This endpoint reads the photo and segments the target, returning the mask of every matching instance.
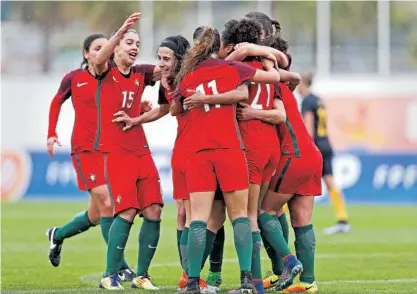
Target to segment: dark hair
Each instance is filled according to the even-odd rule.
[[[83,43],[83,51],[84,51],[88,52],[90,48],[92,43],[97,39],[106,38],[104,35],[100,34],[92,34],[85,39]],[[83,60],[80,66],[81,68],[86,69],[87,69],[88,63],[87,59],[84,57],[84,53],[83,55]]]
[[[220,48],[220,35],[218,31],[212,27],[206,26],[204,30],[200,36],[196,41],[195,45],[191,48],[183,58],[180,70],[175,79],[175,84],[178,85],[187,74],[193,71],[200,62],[209,58],[211,54],[215,53],[217,54]]]
[[[178,74],[178,73],[180,69],[182,60],[185,54],[186,54],[190,47],[190,45],[187,39],[181,35],[175,35],[177,36],[172,36],[168,37],[162,41],[159,47],[164,47],[168,48],[172,50],[176,59],[175,67],[174,71],[174,75]]]
[[[260,36],[262,29],[261,24],[255,19],[247,18],[243,18],[239,20],[234,19],[229,21],[225,24],[225,28],[222,34],[222,40],[226,45],[233,44],[237,44],[245,42],[256,44],[260,44]]]
[[[260,23],[262,28],[265,33],[265,38],[262,43],[265,45],[269,45],[271,42],[271,38],[273,34],[273,25],[271,20],[269,16],[264,13],[260,12],[249,12],[244,16],[250,18],[255,19]]]
[[[200,26],[196,28],[193,34],[193,41],[195,41],[200,37],[203,32],[205,27],[204,26]]]
[[[285,40],[279,35],[276,35],[272,40],[271,47],[272,47],[284,53],[285,53],[288,51],[289,47],[289,43]]]
[[[273,26],[274,30],[273,34],[276,35],[281,35],[281,27],[280,23],[276,20],[271,20],[271,22]]]

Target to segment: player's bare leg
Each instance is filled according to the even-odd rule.
[[[191,221],[189,230],[187,246],[188,268],[188,280],[186,289],[186,293],[200,293],[200,281],[201,267],[206,244],[207,224],[211,214],[215,192],[213,191],[209,191],[205,192],[198,192],[190,193]]]
[[[343,194],[341,192],[335,185],[333,175],[324,175],[323,178],[326,186],[328,190],[330,200],[334,211],[335,211],[337,219],[337,224],[325,229],[324,232],[325,234],[344,233],[349,232],[351,228],[348,222],[348,216]]]
[[[247,210],[248,208],[248,189],[223,193],[225,199],[228,216],[233,226],[235,247],[237,252],[241,274],[241,293],[254,293],[255,290],[252,284],[251,264],[252,260],[253,242]]]
[[[318,290],[317,285],[315,282],[314,268],[315,254],[315,236],[313,227],[311,223],[314,203],[314,197],[297,195],[289,201],[288,205],[290,212],[292,225],[294,229],[295,237],[295,248],[299,259],[303,266],[303,271],[300,276],[300,282],[281,289],[285,293],[303,292],[306,293],[316,293]]]
[[[280,208],[294,196],[293,194],[283,194],[270,191],[269,190],[262,202],[260,210],[259,221],[259,225],[263,233],[265,238],[274,249],[277,255],[277,262],[281,259],[284,265],[283,273],[282,273],[280,281],[277,283],[277,287],[281,288],[285,288],[292,283],[296,276],[302,272],[303,268],[301,263],[290,250],[282,232],[281,226],[278,220],[273,218],[270,213]]]
[[[162,210],[160,204],[151,204],[150,206],[146,207],[141,211],[143,218],[143,222],[140,230],[138,239],[139,245],[139,249],[136,278],[132,282],[132,288],[142,288],[148,290],[158,290],[159,288],[154,285],[151,281],[148,273],[150,265],[155,253],[159,241],[161,217]]]

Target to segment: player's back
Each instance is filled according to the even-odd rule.
[[[260,120],[249,120],[247,121],[239,121],[239,126],[241,134],[246,150],[249,150],[261,147],[274,146],[279,146],[279,141],[275,130],[275,126]],[[249,86],[249,104],[252,108],[262,110],[271,110],[273,106],[274,95],[275,93],[273,84],[265,84],[252,82]],[[244,63],[256,69],[263,69],[262,63],[254,58],[245,62]]]
[[[281,152],[283,156],[294,157],[301,157],[314,152],[318,152],[318,150],[314,143],[305,126],[303,120],[299,111],[297,101],[292,92],[285,83],[280,83],[282,94],[282,100],[286,111],[287,117],[285,124],[277,125],[278,133],[281,143]]]
[[[193,146],[196,150],[226,148],[243,148],[236,119],[236,105],[207,105],[199,107],[190,110],[190,115],[194,116],[189,135],[193,140]],[[222,60],[214,59],[216,60],[206,60],[199,63],[196,67],[194,71],[185,76],[180,85],[181,94],[185,97],[191,96],[195,91],[209,95],[223,93],[236,89],[237,86],[242,83],[242,79],[238,69],[229,62]]]
[[[88,150],[93,150],[97,127],[97,109],[96,98],[97,80],[86,70],[79,69],[69,73],[66,77],[70,80],[66,82],[70,85],[70,94],[75,114],[74,126],[71,141],[72,149],[72,153],[77,153]]]
[[[311,93],[303,99],[301,108],[303,114],[309,111],[313,113],[314,117],[314,139],[315,143],[319,149],[323,153],[332,152],[332,150],[329,139],[328,135],[327,118],[327,112],[324,104],[322,100],[317,96]]]

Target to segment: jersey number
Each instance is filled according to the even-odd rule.
[[[130,91],[122,91],[123,98],[122,107],[123,108],[131,108],[132,104],[133,104],[134,96],[134,92]]]
[[[257,91],[255,95],[254,99],[251,105],[252,108],[261,110],[263,109],[263,105],[258,103],[262,90],[261,84],[257,83],[251,83],[253,84],[257,84]],[[265,84],[267,91],[267,102],[266,106],[269,107],[270,97],[270,86],[269,84]]]
[[[317,133],[318,137],[326,137],[327,135],[327,118],[326,111],[324,107],[319,107],[317,110],[318,121],[317,128]]]
[[[215,95],[219,94],[217,88],[216,82],[214,79],[207,84],[208,88],[210,88],[213,95]],[[200,84],[196,89],[197,92],[199,92],[204,95],[206,94],[204,87],[204,84]],[[204,108],[207,113],[210,109],[210,104],[204,104]],[[221,105],[219,104],[215,104],[216,109],[217,108],[220,108]]]

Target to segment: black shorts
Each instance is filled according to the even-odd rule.
[[[214,200],[224,200],[223,193],[221,190],[219,183],[217,181],[217,188],[215,193]]]
[[[333,156],[333,152],[322,152],[323,163],[322,176],[334,175],[333,174],[332,162]]]

